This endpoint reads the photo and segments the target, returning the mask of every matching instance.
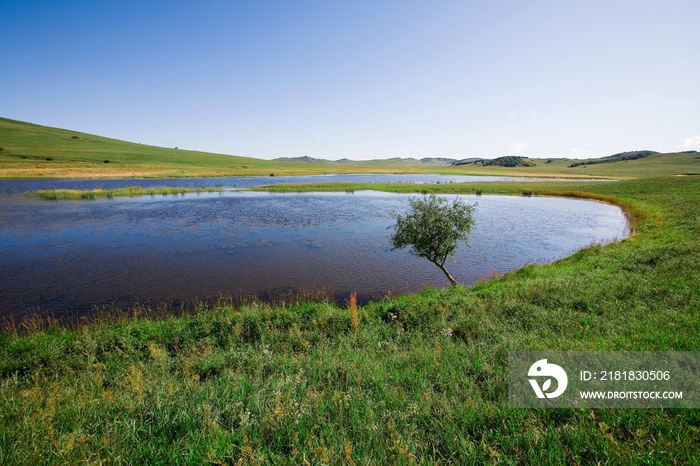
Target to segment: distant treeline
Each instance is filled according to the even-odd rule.
[[[453,165],[477,164],[479,163],[483,166],[523,167],[536,166],[529,158],[520,156],[503,156],[493,159],[481,159],[477,158],[461,160],[453,163]]]
[[[584,165],[591,165],[609,163],[631,160],[640,159],[654,154],[658,154],[658,152],[646,150],[641,151],[634,151],[624,152],[605,157],[599,159],[588,161],[584,161],[572,163],[569,167],[574,167]]]
[[[529,158],[520,156],[503,156],[495,159],[489,160],[481,160],[482,166],[495,166],[512,167],[516,167],[520,166],[525,167],[536,166]]]

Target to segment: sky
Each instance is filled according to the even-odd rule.
[[[648,149],[663,152],[700,149],[700,1],[630,1],[376,1],[129,1],[0,0],[0,116],[140,143],[268,159],[304,156],[334,160],[345,158],[357,160],[403,157],[491,158],[506,155],[581,158],[605,156],[624,151]]]

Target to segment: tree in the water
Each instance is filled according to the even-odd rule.
[[[426,258],[440,268],[453,285],[458,284],[444,266],[446,260],[454,255],[460,241],[466,243],[474,222],[473,217],[474,205],[464,203],[457,199],[450,204],[446,198],[430,195],[429,197],[413,198],[409,201],[411,211],[404,216],[395,213],[391,214],[396,220],[395,231],[391,238],[393,243],[393,250],[411,246],[410,254]]]

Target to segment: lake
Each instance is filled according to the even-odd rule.
[[[439,269],[425,259],[412,256],[405,250],[391,250],[392,212],[406,213],[409,195],[373,192],[284,194],[225,191],[227,192],[80,201],[43,201],[19,195],[0,197],[0,317],[21,318],[30,312],[60,316],[91,313],[94,306],[112,303],[182,303],[224,295],[256,295],[261,297],[302,290],[326,289],[339,301],[356,291],[360,300],[417,291],[427,286],[447,287],[448,281]],[[458,198],[471,203],[478,202],[470,247],[460,246],[455,259],[445,265],[460,283],[471,284],[495,271],[504,272],[529,264],[555,261],[593,243],[605,243],[628,236],[628,226],[620,208],[593,201],[564,198],[462,195]],[[113,187],[100,179],[99,186]],[[127,186],[141,183],[125,180]]]
[[[237,189],[285,183],[353,182],[360,183],[450,183],[473,182],[516,181],[542,181],[536,178],[521,178],[502,176],[443,175],[435,174],[405,175],[393,174],[331,174],[327,175],[291,176],[273,176],[194,178],[142,179],[133,178],[125,179],[39,179],[17,180],[0,180],[0,194],[13,194],[44,189],[66,189],[89,190],[97,188],[114,189],[138,185],[146,188],[167,186],[192,188],[209,187],[220,187],[226,189]],[[571,181],[564,178],[552,178],[547,181]],[[586,180],[590,181],[610,181],[608,180]]]

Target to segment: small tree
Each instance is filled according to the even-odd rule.
[[[391,215],[396,219],[395,231],[392,237],[393,249],[400,249],[407,246],[411,247],[410,253],[417,256],[426,258],[440,268],[453,285],[458,284],[444,266],[446,260],[454,256],[459,242],[463,242],[468,245],[467,240],[474,222],[473,217],[473,210],[475,206],[464,203],[457,199],[450,204],[446,198],[431,195],[427,197],[410,199],[411,212],[404,216],[395,213]]]

